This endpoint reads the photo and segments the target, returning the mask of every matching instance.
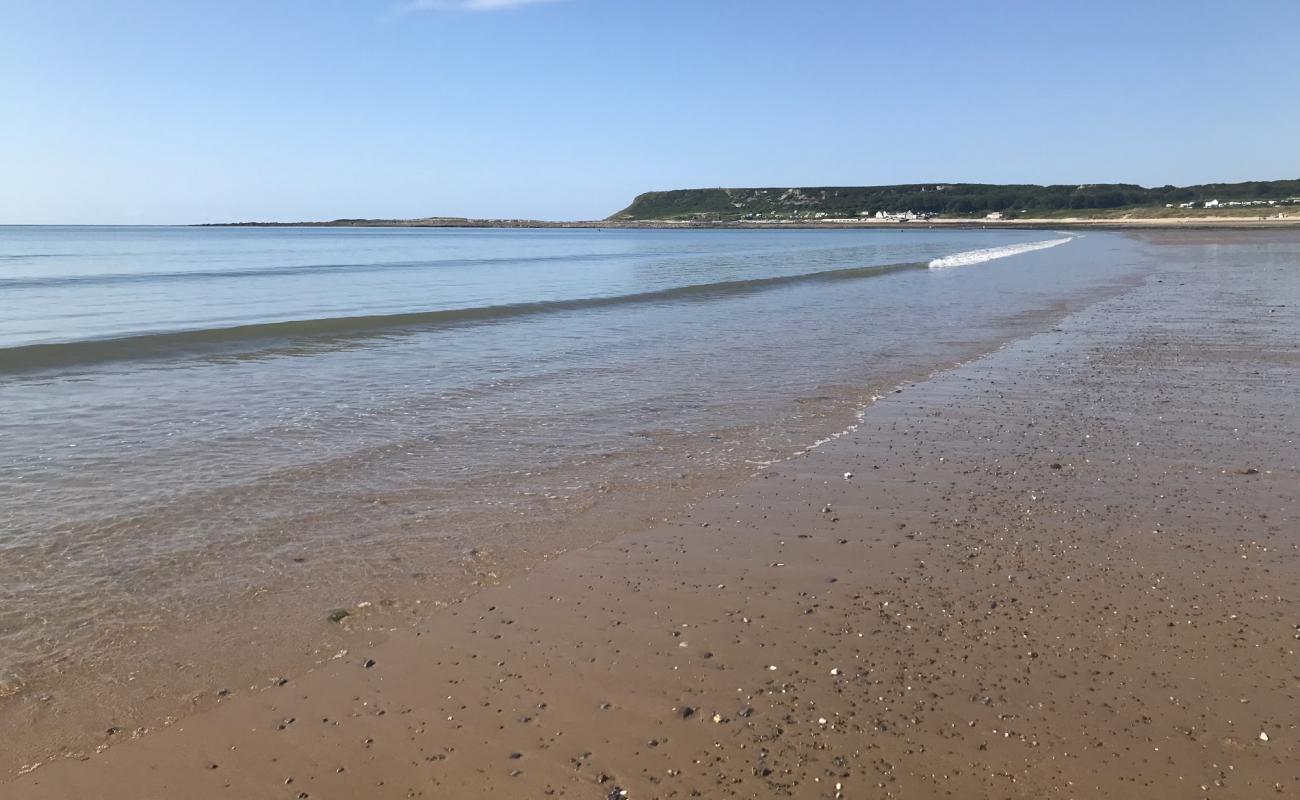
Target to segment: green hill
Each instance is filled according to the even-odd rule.
[[[1208,201],[1266,204],[1300,197],[1300,179],[1148,188],[1132,184],[1055,185],[939,183],[854,187],[695,189],[648,192],[637,197],[631,205],[608,219],[613,220],[736,220],[773,218],[846,217],[911,211],[946,216],[968,216],[999,212],[1010,215],[1058,214],[1064,211],[1092,212],[1131,207],[1163,207],[1167,204],[1194,203],[1200,206]]]

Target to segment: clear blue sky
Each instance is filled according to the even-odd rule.
[[[1300,177],[1300,2],[1293,0],[994,1],[740,0],[128,0],[0,0],[0,223],[166,223],[450,215],[593,219],[616,211],[643,190],[703,186],[849,185],[923,181],[1178,183]]]

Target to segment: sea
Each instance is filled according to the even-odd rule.
[[[354,637],[408,625],[550,557],[668,517],[696,497],[725,489],[848,428],[874,397],[1047,328],[1065,314],[1139,281],[1147,262],[1140,244],[1123,234],[1034,230],[544,229],[0,226],[0,719],[35,725],[90,700],[125,720],[160,719],[182,699],[328,661]]]

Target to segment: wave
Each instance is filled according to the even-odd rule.
[[[0,290],[46,289],[68,287],[77,288],[128,284],[234,280],[334,274],[420,271],[446,268],[544,265],[551,263],[593,263],[622,260],[642,262],[654,259],[679,260],[692,254],[670,249],[648,250],[495,257],[481,258],[457,258],[341,263],[286,264],[244,269],[203,269],[51,275],[25,275],[9,278],[0,276]],[[35,258],[55,257],[61,254],[19,255],[0,255],[0,259],[25,260]],[[821,248],[815,251],[804,251],[801,255],[826,252],[843,253],[856,248]]]
[[[1074,237],[1067,236],[1062,238],[1035,242],[1014,244],[967,251],[935,259],[928,263],[929,268],[934,270],[971,265],[1042,249],[1054,247],[1071,241]]]
[[[633,304],[695,301],[751,293],[793,284],[853,280],[927,268],[925,263],[910,262],[875,266],[844,268],[807,273],[681,286],[636,293],[438,310],[283,321],[225,327],[142,333],[111,338],[23,345],[0,349],[0,373],[19,373],[74,366],[89,366],[107,362],[143,359],[253,357],[295,352],[401,333],[472,324],[489,324],[519,317]]]
[[[79,275],[29,276],[14,278],[0,278],[0,290],[13,289],[50,288],[64,286],[98,286],[158,282],[238,279],[359,272],[373,272],[415,270],[450,267],[470,267],[557,262],[594,262],[627,258],[627,253],[572,254],[508,258],[452,259],[357,263],[285,265],[251,269],[223,270],[183,270],[128,273],[103,273]],[[638,255],[660,256],[668,253],[651,253]],[[31,258],[28,256],[13,256],[8,258]]]
[[[55,258],[68,257],[72,254],[58,253],[35,253],[31,254],[0,254],[0,261],[14,261],[37,260],[45,258]]]

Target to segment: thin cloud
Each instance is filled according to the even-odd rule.
[[[478,12],[505,10],[544,3],[562,2],[565,0],[411,0],[398,7],[399,13],[439,10],[480,11]]]

